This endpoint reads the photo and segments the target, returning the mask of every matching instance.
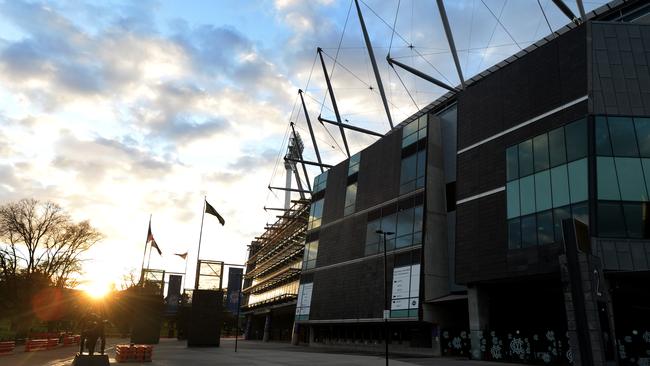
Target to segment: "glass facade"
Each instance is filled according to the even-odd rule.
[[[595,121],[595,146],[596,154],[597,214],[598,236],[603,237],[638,238],[650,238],[650,232],[647,218],[650,196],[650,118],[634,118],[614,116],[596,116]]]
[[[412,246],[421,245],[422,241],[423,213],[423,206],[419,199],[409,198],[398,203],[396,212],[394,207],[388,207],[384,209],[380,216],[372,220],[367,223],[365,254],[370,255],[383,251],[383,236],[375,232],[378,230],[395,233],[387,238],[386,246],[387,250],[392,250]]]
[[[325,171],[325,172],[315,177],[314,182],[313,189],[313,193],[316,193],[321,191],[325,189],[326,187],[327,179],[328,175],[328,171]]]
[[[427,131],[427,121],[428,115],[426,114],[418,118],[418,119],[411,122],[407,125],[403,127],[402,132],[402,148],[409,146],[426,137]]]
[[[307,229],[309,230],[314,229],[320,227],[322,218],[323,208],[324,199],[320,199],[315,201],[311,204],[309,217],[308,221],[308,225]]]
[[[357,182],[348,185],[346,189],[345,204],[344,211],[344,215],[348,215],[355,212],[355,206],[357,191]]]
[[[359,153],[352,155],[349,159],[348,172],[348,176],[350,176],[356,173],[358,173],[359,169],[360,157],[360,153]]]
[[[302,269],[310,269],[316,267],[316,257],[317,259],[319,241],[315,240],[307,243],[305,245],[303,260],[303,264]]]
[[[401,163],[400,186],[400,194],[404,194],[419,188],[423,188],[425,183],[426,152],[427,150],[423,149],[402,158]]]
[[[512,249],[553,243],[561,239],[561,219],[574,217],[588,224],[588,159],[588,136],[586,119],[582,119],[509,147],[506,151],[506,186],[508,229],[508,246]]]

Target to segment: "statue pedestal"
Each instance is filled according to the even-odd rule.
[[[77,353],[79,354],[76,354],[72,364],[72,366],[110,366],[108,355],[86,355]]]

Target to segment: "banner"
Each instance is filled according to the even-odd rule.
[[[230,267],[228,270],[228,278],[227,299],[226,308],[234,314],[236,314],[242,285],[243,272],[243,268]]]

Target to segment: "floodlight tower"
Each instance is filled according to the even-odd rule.
[[[302,153],[304,150],[304,145],[300,136],[297,132],[293,131],[292,132],[287,148],[287,152],[285,156],[285,165],[284,163],[286,174],[285,189],[285,196],[284,209],[288,211],[291,205],[292,181],[292,174],[295,174],[296,180],[301,197],[304,198],[304,195],[299,173],[297,169],[296,161],[302,161]]]

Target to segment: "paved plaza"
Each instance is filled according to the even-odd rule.
[[[254,341],[238,341],[238,352],[234,352],[234,340],[230,339],[223,340],[220,348],[186,348],[186,342],[173,339],[163,339],[159,345],[154,346],[153,363],[128,363],[124,365],[164,366],[243,365],[294,365],[298,366],[337,365],[357,365],[362,366],[369,365],[384,365],[383,355],[375,354],[340,352],[333,349],[320,348],[298,347],[283,343],[265,343]],[[0,356],[0,363],[4,366],[34,366],[38,365],[55,366],[67,366],[71,364],[74,354],[78,350],[74,347],[67,347],[49,351],[32,352],[26,353],[20,347],[14,355]],[[507,365],[502,363],[483,362],[449,358],[411,357],[397,355],[390,358],[390,365],[399,366],[413,365],[432,366],[449,366],[480,365],[484,366]],[[128,343],[126,339],[111,339],[107,343],[107,349],[113,365],[115,355],[114,344]]]

